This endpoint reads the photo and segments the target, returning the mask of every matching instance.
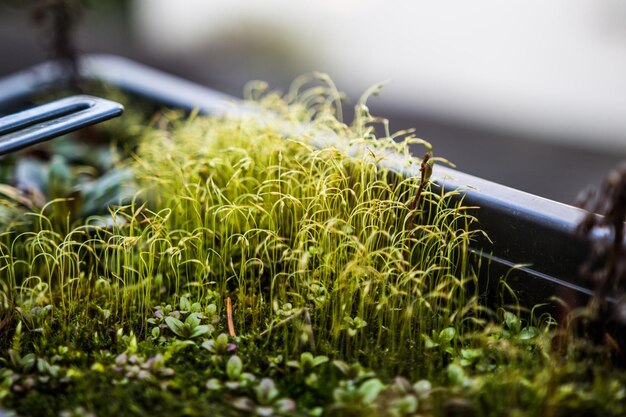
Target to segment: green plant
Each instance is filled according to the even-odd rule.
[[[264,377],[253,390],[254,395],[252,398],[246,397],[240,397],[235,399],[232,404],[233,407],[239,410],[250,413],[250,415],[267,417],[274,416],[282,416],[286,415],[291,416],[296,410],[296,405],[294,401],[288,398],[280,397],[280,393],[273,380]]]
[[[333,392],[333,396],[334,402],[330,411],[338,415],[371,415],[376,409],[376,401],[379,395],[385,386],[378,378],[371,378],[359,383],[352,380],[341,381],[339,385]]]
[[[357,102],[355,122],[346,126],[336,105],[341,96],[325,76],[322,83],[306,90],[296,86],[285,98],[250,86],[255,112],[210,118],[176,112],[160,112],[149,127],[114,125],[115,135],[141,136],[130,160],[125,160],[138,192],[124,204],[106,208],[111,220],[103,224],[82,218],[66,200],[69,216],[60,228],[50,209],[60,201],[33,213],[37,221],[0,232],[0,388],[0,406],[24,415],[120,415],[370,415],[374,416],[527,415],[624,414],[626,372],[611,366],[611,352],[601,346],[590,347],[574,336],[561,352],[552,348],[560,332],[551,316],[535,317],[516,305],[490,309],[480,303],[478,280],[481,270],[468,246],[481,233],[458,192],[450,193],[429,184],[429,170],[438,158],[430,154],[421,161],[409,157],[409,145],[431,146],[407,133],[391,134],[384,122],[380,138],[364,101]],[[61,195],[70,188],[65,172],[80,169],[56,158],[55,166],[39,165]],[[414,177],[403,176],[380,165],[392,152],[401,154]],[[1,203],[10,210],[24,206],[12,196]],[[320,149],[319,137],[337,140]]]
[[[165,317],[165,322],[170,330],[178,336],[185,339],[192,339],[211,333],[211,327],[208,325],[201,325],[200,313],[192,313],[187,316],[184,322],[183,322],[172,316]]]
[[[131,185],[132,173],[127,169],[113,169],[99,177],[93,177],[87,167],[71,166],[65,158],[56,154],[49,163],[31,158],[22,158],[16,162],[14,182],[16,187],[4,184],[0,185],[0,192],[5,198],[2,224],[5,229],[25,222],[27,227],[37,225],[42,229],[68,231],[80,221],[91,216],[100,216],[99,224],[105,225],[113,222],[108,209],[111,205],[120,204],[134,193]]]
[[[506,330],[502,331],[502,336],[506,338],[515,338],[521,341],[528,341],[534,338],[539,334],[539,330],[535,326],[530,326],[522,327],[522,322],[519,317],[512,313],[505,310],[504,315],[504,322],[506,326]]]
[[[453,327],[446,327],[437,333],[434,329],[432,332],[432,338],[424,334],[422,336],[424,340],[425,348],[428,349],[440,348],[443,351],[449,354],[453,354],[454,350],[452,344],[452,342],[456,335],[456,329]]]

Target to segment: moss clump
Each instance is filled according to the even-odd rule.
[[[425,178],[406,178],[384,168],[380,162],[396,151],[408,155],[408,144],[417,141],[408,134],[377,136],[366,106],[360,101],[353,126],[342,124],[335,105],[339,96],[330,84],[280,97],[251,88],[254,110],[231,116],[204,117],[167,112],[154,119],[154,128],[145,130],[131,161],[133,186],[140,190],[128,203],[111,209],[106,227],[96,218],[88,218],[60,232],[43,219],[32,230],[8,229],[0,236],[1,361],[0,402],[20,415],[391,415],[560,415],[592,412],[604,416],[624,413],[624,372],[610,368],[607,352],[582,349],[575,339],[560,353],[550,346],[557,331],[552,320],[500,309],[492,311],[478,303],[477,284],[480,267],[474,263],[467,246],[478,230],[457,197],[428,185]],[[316,149],[320,137],[333,137],[336,146]]]

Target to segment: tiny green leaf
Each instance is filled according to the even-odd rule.
[[[211,304],[206,307],[206,313],[209,315],[215,315],[217,312],[217,307],[215,304]]]
[[[438,346],[439,346],[439,344],[434,342],[431,338],[426,335],[423,334],[422,336],[424,340],[426,349],[432,349]]]
[[[266,405],[270,404],[278,397],[279,393],[278,389],[277,389],[273,380],[269,378],[263,378],[255,389],[258,403],[262,405]]]
[[[316,367],[329,361],[329,358],[326,356],[317,356],[313,359],[312,363],[312,367]]]
[[[432,385],[429,380],[422,379],[418,381],[413,385],[413,389],[420,395],[420,397],[424,396],[429,393],[432,389]]]
[[[449,379],[452,384],[457,385],[464,385],[466,378],[463,368],[455,364],[450,364],[447,368],[447,374]]]
[[[297,368],[297,369],[301,368],[301,366],[299,362],[294,360],[289,360],[291,361],[287,361],[286,364],[288,367]]]
[[[47,370],[48,372],[50,366],[44,359],[38,358],[37,361],[37,371],[40,373],[47,373]]]
[[[26,372],[30,371],[32,369],[35,364],[37,359],[34,353],[30,353],[22,357],[21,361],[22,369]]]
[[[53,378],[57,378],[60,368],[58,365],[52,365],[51,367],[50,365],[47,371],[51,377],[52,376]]]
[[[189,300],[185,297],[181,297],[179,304],[179,307],[181,311],[187,312],[191,310],[191,304]]]
[[[228,376],[230,380],[237,380],[242,373],[243,369],[243,364],[241,359],[236,355],[232,355],[229,359],[227,363],[226,370]]]
[[[340,360],[334,360],[333,363],[334,366],[341,372],[345,375],[346,375],[350,372],[350,368],[349,365],[345,362]]]
[[[372,378],[364,382],[358,389],[358,391],[364,404],[371,404],[378,396],[384,387],[384,384],[380,380],[376,378]]]
[[[181,351],[186,348],[190,346],[195,346],[194,342],[189,340],[181,341],[176,339],[173,343],[168,346],[166,351],[164,355],[164,360],[168,360],[173,357],[174,357]]]
[[[166,324],[171,331],[177,335],[181,337],[186,337],[185,330],[185,325],[179,320],[171,316],[167,316],[165,319]]]
[[[461,354],[462,358],[472,361],[481,357],[483,353],[482,349],[476,348],[478,349],[463,349],[461,350]]]
[[[192,313],[187,317],[185,321],[185,325],[190,326],[188,327],[193,328],[201,324],[199,323],[201,322],[199,313]]]
[[[449,343],[456,335],[456,331],[454,327],[446,327],[441,331],[439,335],[439,339],[440,343]]]
[[[209,379],[205,385],[207,389],[215,391],[220,390],[222,387],[222,385],[220,381],[216,378],[211,378],[213,379]]]
[[[225,351],[227,347],[228,343],[228,335],[224,333],[222,333],[216,338],[215,342],[214,347],[215,352],[220,353]]]
[[[509,312],[505,312],[504,315],[505,323],[507,327],[512,333],[516,334],[520,333],[521,327],[521,320],[514,314]]]
[[[311,364],[313,361],[313,357],[312,353],[308,352],[302,352],[300,356],[300,363],[304,365],[305,364]]]
[[[418,405],[418,401],[416,397],[411,395],[407,395],[393,402],[394,407],[399,413],[401,415],[411,415],[417,411]]]
[[[10,360],[12,364],[15,368],[21,367],[22,361],[22,360],[21,356],[17,350],[13,349],[9,349],[8,352]]]
[[[533,326],[529,326],[522,329],[519,334],[519,339],[522,340],[529,340],[536,337],[539,333],[538,329]]]
[[[210,333],[210,327],[207,325],[200,325],[193,328],[193,329],[189,337],[194,338]]]
[[[317,374],[313,372],[311,373],[309,373],[305,379],[305,384],[308,386],[312,387],[316,387],[317,386],[319,382],[319,378]]]

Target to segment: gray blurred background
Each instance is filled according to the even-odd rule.
[[[578,192],[590,185],[598,184],[610,169],[626,157],[626,2],[622,0],[475,0],[463,2],[400,0],[266,0],[262,1],[151,0],[88,1],[75,38],[81,52],[119,54],[240,97],[245,82],[258,78],[283,91],[296,76],[316,70],[328,73],[353,104],[367,87],[381,81],[390,81],[379,97],[372,98],[368,106],[375,114],[390,118],[392,130],[414,127],[418,136],[433,142],[436,154],[452,160],[462,171],[558,201],[573,204]],[[46,34],[34,26],[29,9],[34,1],[0,0],[0,77],[47,59]]]

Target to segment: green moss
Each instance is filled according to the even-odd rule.
[[[404,178],[378,164],[393,152],[408,155],[408,143],[421,142],[408,134],[377,137],[364,101],[358,103],[354,125],[344,125],[334,106],[339,96],[330,83],[281,97],[250,90],[259,99],[247,115],[211,117],[164,112],[154,117],[151,128],[113,124],[108,134],[122,140],[126,133],[138,143],[125,163],[134,173],[127,185],[139,190],[134,197],[109,211],[106,226],[98,218],[78,219],[66,230],[54,228],[40,212],[36,228],[10,227],[0,235],[0,335],[0,400],[3,407],[16,410],[19,415],[298,415],[551,415],[622,415],[626,393],[624,371],[611,368],[608,351],[591,349],[574,337],[562,352],[551,346],[562,335],[552,319],[527,317],[479,305],[477,291],[480,268],[469,255],[468,245],[480,231],[457,197],[428,185],[421,191],[422,178]],[[334,137],[336,146],[318,149],[311,143],[320,137]],[[230,335],[226,299],[231,299],[234,336]],[[411,207],[420,191],[421,204]]]

